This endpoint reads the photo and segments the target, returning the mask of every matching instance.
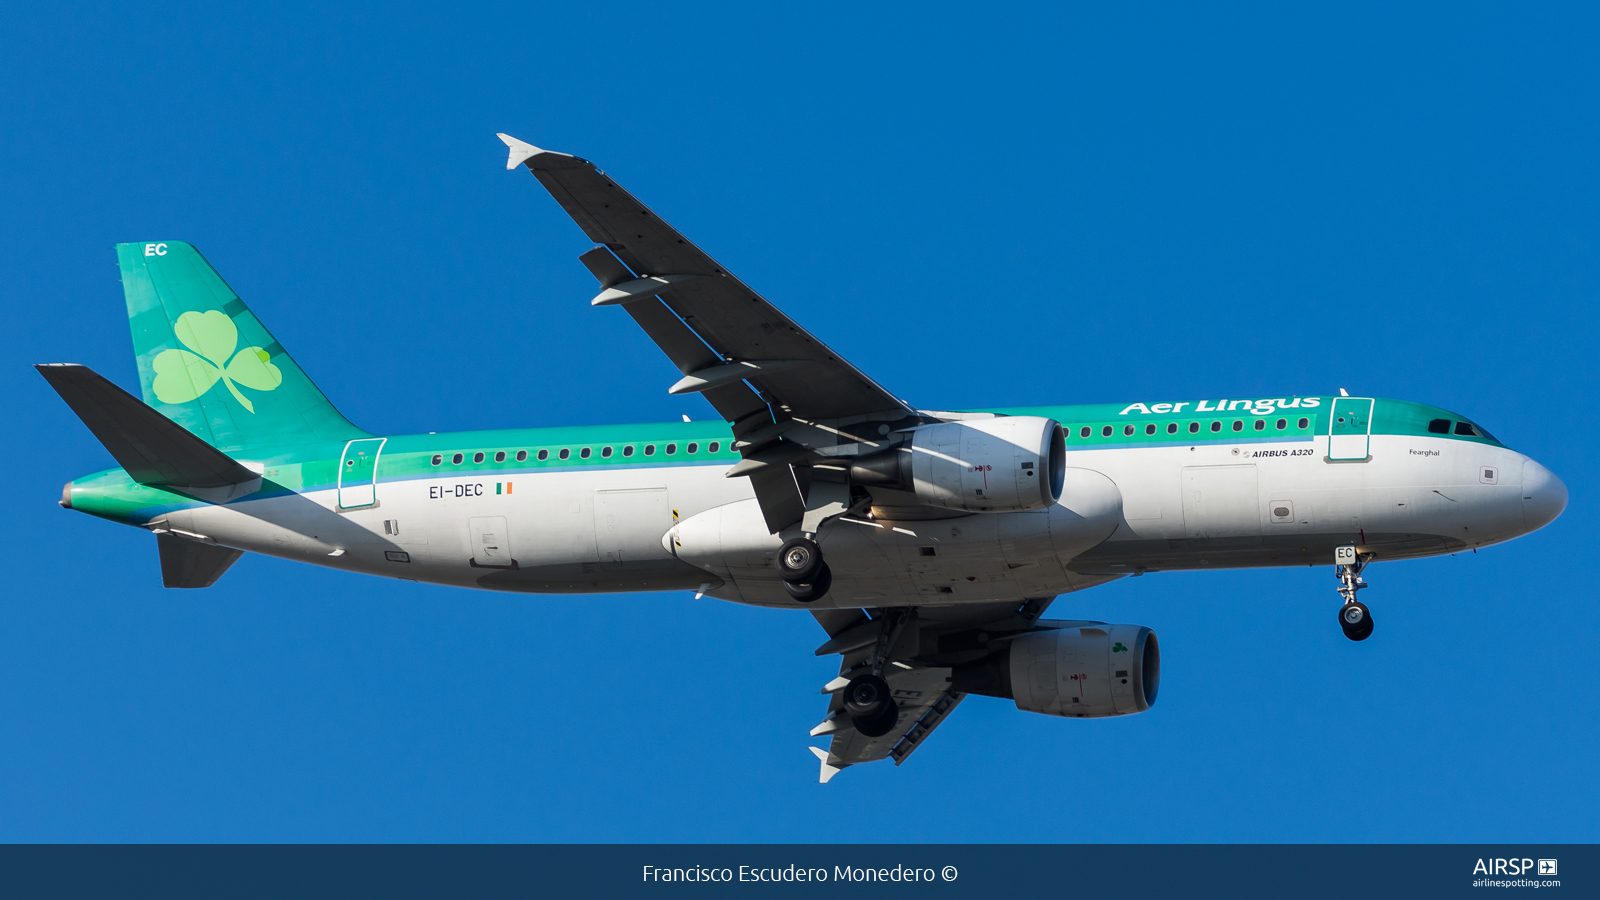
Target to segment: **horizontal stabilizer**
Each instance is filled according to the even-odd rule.
[[[84,365],[70,364],[47,364],[35,366],[135,482],[143,484],[169,486],[183,489],[194,488],[228,499],[252,492],[260,485],[260,476]]]
[[[241,555],[243,551],[188,539],[169,533],[159,533],[157,537],[164,586],[170,588],[203,588],[213,585]]]

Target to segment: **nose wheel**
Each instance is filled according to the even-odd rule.
[[[1369,609],[1362,603],[1358,601],[1343,605],[1339,612],[1340,625],[1346,637],[1353,641],[1361,641],[1370,636],[1373,630],[1373,623]]]
[[[1338,591],[1344,602],[1339,611],[1339,622],[1345,636],[1352,641],[1362,641],[1371,635],[1374,627],[1371,613],[1368,607],[1357,599],[1357,592],[1369,586],[1360,575],[1361,571],[1372,558],[1372,554],[1360,554],[1353,545],[1336,548],[1336,575],[1340,583]]]

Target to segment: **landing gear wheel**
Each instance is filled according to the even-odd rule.
[[[880,737],[892,731],[898,720],[898,705],[891,700],[889,705],[877,719],[863,720],[852,717],[852,724],[859,733],[867,737]]]
[[[844,690],[844,707],[857,731],[867,737],[877,737],[888,733],[898,720],[898,709],[886,680],[879,675],[867,674],[854,678]]]
[[[1374,626],[1370,610],[1363,604],[1358,601],[1346,604],[1339,610],[1339,618],[1341,627],[1346,637],[1353,641],[1362,641],[1372,634]]]
[[[785,582],[795,584],[806,584],[812,582],[823,565],[822,551],[816,542],[803,537],[798,537],[785,542],[780,549],[776,563],[780,576]]]
[[[785,581],[784,586],[791,598],[801,603],[810,603],[826,595],[831,586],[831,569],[824,563],[820,567],[812,581],[808,583],[796,583]]]

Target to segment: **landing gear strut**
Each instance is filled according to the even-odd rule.
[[[777,569],[791,598],[802,603],[810,603],[825,595],[831,586],[831,571],[823,559],[822,551],[816,542],[804,537],[798,537],[785,542],[780,549],[776,562]]]
[[[1361,555],[1353,545],[1336,548],[1336,576],[1340,582],[1338,592],[1345,601],[1339,611],[1339,623],[1346,637],[1353,641],[1363,641],[1372,634],[1374,626],[1369,608],[1357,599],[1357,591],[1369,586],[1359,574],[1371,559],[1371,554]]]
[[[890,733],[899,719],[899,710],[887,681],[881,676],[889,654],[907,626],[915,627],[915,609],[894,609],[889,611],[879,634],[868,671],[854,676],[844,690],[844,706],[857,732],[868,737],[877,737]]]

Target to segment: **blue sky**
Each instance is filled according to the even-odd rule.
[[[210,4],[16,7],[0,40],[0,280],[10,321],[0,334],[12,500],[0,526],[12,558],[0,606],[0,841],[1597,841],[1600,611],[1593,582],[1597,293],[1600,289],[1600,31],[1592,8],[1484,5],[1086,9],[922,4],[864,12],[855,5],[605,5],[216,9]],[[112,243],[176,238],[196,243],[348,417],[376,433],[714,417],[704,401],[664,393],[678,374],[619,310],[590,308],[584,236],[525,172],[507,173],[497,131],[593,159],[677,227],[875,378],[920,406],[942,408],[1336,392],[1414,399],[1461,411],[1566,479],[1571,507],[1546,531],[1476,554],[1372,567],[1375,638],[1353,645],[1338,633],[1331,568],[1143,576],[1058,600],[1053,614],[1152,625],[1166,655],[1159,704],[1145,715],[1088,723],[1025,714],[1000,699],[971,698],[905,766],[863,765],[819,787],[807,737],[835,662],[810,655],[824,635],[808,615],[744,608],[686,594],[520,597],[389,582],[248,555],[213,589],[164,591],[151,536],[56,508],[61,483],[111,461],[28,364],[74,360],[137,388]],[[730,680],[751,694],[734,717],[712,711]]]

